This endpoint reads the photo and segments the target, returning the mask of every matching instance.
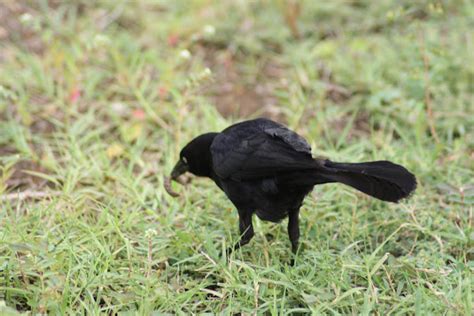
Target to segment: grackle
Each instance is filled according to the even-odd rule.
[[[297,252],[300,233],[299,228],[299,210],[305,197],[315,185],[338,182],[354,188],[368,195],[384,201],[397,202],[409,196],[415,189],[417,184],[415,176],[403,167],[388,161],[378,161],[358,163],[337,163],[327,159],[313,158],[311,154],[311,147],[304,138],[280,124],[267,119],[260,118],[239,123],[231,126],[219,133],[206,133],[195,138],[181,150],[179,160],[171,173],[171,179],[176,180],[182,173],[189,172],[195,175],[212,179],[236,207],[239,215],[240,240],[232,247],[228,249],[228,253],[248,243],[254,235],[252,217],[254,213],[262,220],[276,222],[288,217],[288,232],[293,254]]]

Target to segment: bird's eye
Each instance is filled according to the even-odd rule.
[[[183,156],[182,159],[182,160],[186,165],[188,163],[187,158]]]

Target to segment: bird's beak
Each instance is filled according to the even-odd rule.
[[[173,169],[171,174],[171,178],[172,180],[177,181],[178,177],[189,170],[189,166],[181,160],[179,160]]]

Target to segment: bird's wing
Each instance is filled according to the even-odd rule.
[[[311,168],[314,164],[311,154],[311,147],[301,136],[281,125],[272,121],[263,119],[248,121],[234,125],[225,130],[216,137],[211,146],[211,150],[213,162],[213,168],[216,174],[222,178],[231,178],[237,180],[243,180],[263,178],[273,176],[279,173],[296,170],[301,170]]]

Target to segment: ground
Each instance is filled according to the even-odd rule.
[[[365,314],[469,315],[473,314],[474,91],[474,3],[468,0],[372,1],[82,1],[24,1],[4,0],[0,2],[0,312],[13,314],[25,312],[59,314],[171,313],[276,314]],[[193,179],[188,186],[173,185],[182,197],[173,200],[163,189],[163,175],[168,175],[182,146],[199,133],[221,130],[235,121],[264,115],[283,122],[308,139],[316,156],[352,162],[386,159],[402,164],[416,174],[419,186],[413,196],[399,204],[377,202],[347,187],[334,184],[316,187],[306,200],[301,213],[302,248],[293,267],[288,267],[290,248],[285,222],[276,225],[254,219],[256,235],[253,241],[226,260],[219,255],[238,238],[238,215],[224,195],[207,179]]]

